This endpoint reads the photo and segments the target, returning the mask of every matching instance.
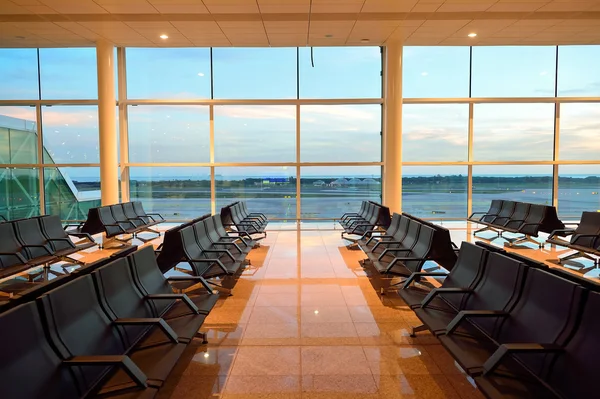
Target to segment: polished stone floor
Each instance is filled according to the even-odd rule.
[[[360,251],[347,249],[349,242],[340,238],[340,229],[330,222],[321,224],[312,223],[303,225],[272,223],[267,237],[249,256],[252,262],[237,283],[232,296],[221,298],[202,327],[208,334],[209,345],[202,345],[200,340],[193,342],[159,393],[158,398],[196,399],[345,398],[483,398],[435,338],[425,331],[414,338],[409,337],[410,327],[419,323],[415,315],[393,291],[382,297],[358,262],[366,256]],[[539,249],[534,245],[528,244],[513,250],[559,268],[552,260],[566,252],[564,248]],[[455,243],[474,240],[472,234],[476,227],[467,222],[446,222]],[[593,264],[572,262],[568,264],[574,273],[595,275]],[[87,261],[106,255],[108,250],[91,252],[85,255]],[[504,246],[504,239],[493,239],[494,245]],[[159,245],[160,238],[146,245]],[[488,237],[494,237],[493,233],[483,233]]]

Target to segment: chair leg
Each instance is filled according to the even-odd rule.
[[[583,252],[579,251],[578,251],[574,253],[561,258],[560,256],[558,259],[558,263],[560,264],[565,261],[580,258],[584,258],[593,261],[596,266],[598,260],[589,255]]]
[[[207,335],[207,333],[196,332],[195,336],[202,339],[202,344],[208,344]]]
[[[429,330],[428,329],[424,324],[420,324],[422,325],[412,327],[410,335],[410,337],[416,337],[416,333]]]

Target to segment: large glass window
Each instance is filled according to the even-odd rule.
[[[214,98],[221,99],[292,99],[297,97],[296,62],[296,48],[213,48],[213,54]]]
[[[565,97],[596,97],[600,96],[600,72],[597,67],[600,62],[600,46],[559,46],[558,85],[558,96]]]
[[[600,128],[598,121],[600,118],[600,103],[565,103],[560,105],[560,127],[559,160],[600,160]]]
[[[82,105],[84,106],[42,106],[42,126],[44,142],[44,162],[49,164],[56,163],[68,164],[73,163],[99,163],[99,143],[98,110],[97,106]]]
[[[463,98],[469,96],[470,70],[470,54],[469,47],[433,47],[429,46],[425,47],[408,46],[404,48],[403,57],[403,98]]]
[[[31,107],[18,107],[6,106],[0,108],[0,164],[32,164],[37,163],[38,156],[37,151],[38,146],[37,143],[38,139],[35,108]]]
[[[600,212],[600,165],[560,165],[559,170],[558,203],[559,217],[571,220],[579,220],[583,211]]]
[[[30,217],[38,215],[40,211],[39,180],[39,168],[0,168],[0,189],[3,193],[0,196],[0,214],[7,219],[11,220]]]
[[[345,47],[303,47],[299,49],[300,81],[300,98],[382,98],[382,80],[381,76],[382,66],[381,51],[379,47]]]
[[[62,167],[58,168],[44,168],[44,184],[46,213],[60,216],[62,220],[83,220],[87,219],[88,209],[101,206],[100,176],[100,171],[99,167]]]
[[[403,139],[402,143],[403,161],[408,162],[447,161],[445,162],[467,161],[468,154],[469,104],[439,104],[415,105],[409,104],[403,106]]]
[[[98,93],[96,53],[95,48],[44,48],[39,50],[40,64],[41,74],[40,78],[41,84],[41,94],[43,99],[98,99]]]
[[[473,166],[473,212],[483,212],[488,210],[492,199],[509,200],[537,204],[552,205],[552,165],[491,165],[487,166]]]
[[[205,48],[127,48],[126,53],[127,77],[127,96],[131,99],[208,99],[211,95],[210,49]]]
[[[129,106],[128,111],[129,161],[133,163],[176,163],[209,162],[210,158],[210,129],[209,110],[207,106]]]
[[[381,166],[357,166],[353,167],[301,167],[301,204],[302,218],[339,218],[343,213],[360,208],[362,201],[369,200],[381,202],[381,192],[382,188],[381,177]]]
[[[290,219],[296,219],[296,169],[291,167],[215,167],[216,205],[218,209],[235,201],[246,200],[250,209],[254,212],[261,212],[271,218]]]
[[[552,160],[553,154],[554,122],[554,104],[476,104],[474,108],[474,137],[473,152],[475,161],[531,161]]]
[[[472,69],[472,97],[553,97],[555,93],[556,47],[552,46],[512,46],[508,47],[490,46],[474,46],[473,50]]]
[[[39,99],[37,49],[0,49],[0,100],[14,100]]]
[[[292,105],[241,105],[239,106],[218,106],[214,107],[215,132],[215,162],[296,162],[296,107]]]
[[[442,219],[449,218],[464,218],[467,212],[467,184],[468,170],[466,166],[407,166],[402,169],[403,176],[402,181],[402,210],[417,217]]]
[[[130,201],[142,201],[145,211],[159,213],[167,220],[189,220],[210,212],[210,200],[211,196],[210,185],[210,168],[206,167],[130,167]]]
[[[307,105],[301,107],[301,162],[381,162],[381,105]]]

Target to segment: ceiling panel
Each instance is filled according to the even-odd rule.
[[[238,45],[305,46],[308,38],[310,45],[376,45],[392,41],[400,41],[408,45],[463,45],[595,43],[600,44],[600,0],[312,0],[312,16],[310,0],[0,0],[0,46],[46,46],[51,44],[63,46],[87,46],[100,38],[107,38],[117,45],[176,46],[221,46]],[[478,33],[477,38],[467,38],[468,33]],[[170,35],[168,40],[159,39],[160,34]]]

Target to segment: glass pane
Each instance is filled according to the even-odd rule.
[[[129,106],[128,112],[129,161],[140,163],[163,163],[210,162],[210,130],[209,107],[205,106]]]
[[[86,220],[89,208],[101,206],[100,177],[100,168],[96,167],[62,167],[58,168],[44,168],[44,175],[45,198],[46,214],[59,215],[62,220]]]
[[[37,163],[37,144],[38,138],[37,133],[36,112],[34,107],[19,107],[7,106],[5,107],[0,107],[0,164],[32,164]]]
[[[0,49],[0,100],[14,100],[39,99],[38,76],[37,49]]]
[[[600,46],[559,46],[558,85],[558,96],[573,97],[579,97],[586,96],[595,97],[600,96],[600,87],[598,65],[600,62]]]
[[[98,106],[42,106],[42,124],[44,143],[44,162],[48,164],[59,163],[99,163],[99,139],[98,116]]]
[[[213,48],[214,99],[290,99],[297,97],[297,79],[296,48]]]
[[[444,161],[450,162],[455,161],[467,161],[468,154],[469,104],[438,104],[422,105],[403,105],[403,139],[402,143],[403,161],[407,162]]]
[[[553,97],[555,93],[556,55],[556,46],[512,46],[508,47],[486,46],[474,46],[473,50],[472,89],[472,97]]]
[[[215,171],[216,195],[216,204],[217,212],[223,207],[235,201],[246,200],[250,211],[264,213],[268,218],[296,219],[296,178],[295,167],[216,167]]]
[[[523,161],[552,160],[553,156],[554,122],[554,104],[475,104],[474,113],[474,161],[500,161],[519,160]]]
[[[0,189],[3,195],[0,195],[0,215],[10,220],[32,217],[40,214],[39,177],[39,169],[35,168],[2,168],[0,171]]]
[[[301,162],[381,162],[381,105],[307,105],[301,107]]]
[[[574,221],[579,221],[583,211],[595,211],[600,212],[600,165],[560,165],[559,170],[558,207],[559,217]]]
[[[509,200],[537,204],[552,205],[552,165],[546,165],[533,166],[527,165],[516,165],[512,166],[502,165],[473,166],[473,212],[484,212],[488,210],[492,199]]]
[[[420,47],[406,46],[403,53],[403,98],[456,98],[469,96],[470,62],[470,54],[469,47]]]
[[[464,166],[409,166],[402,169],[403,176],[402,181],[402,211],[418,217],[438,219],[455,218],[465,218],[467,213],[467,186],[468,168]]]
[[[362,47],[317,47],[311,48],[305,47],[299,48],[300,80],[300,98],[382,98],[382,59],[380,47]],[[314,68],[311,63],[311,49],[313,53]]]
[[[126,48],[127,79],[127,96],[131,99],[210,99],[211,93],[210,49],[206,48]]]
[[[98,93],[96,53],[95,48],[41,48],[40,53],[41,85],[42,99],[98,99]]]
[[[598,140],[600,136],[600,127],[597,122],[600,120],[600,104],[594,103],[565,103],[560,105],[560,133],[559,160],[600,160],[600,148]]]
[[[146,212],[160,213],[166,220],[189,220],[210,212],[211,208],[210,199],[210,168],[206,167],[130,167],[130,201],[142,201]]]
[[[346,212],[352,212],[359,209],[362,201],[369,200],[381,202],[381,166],[364,166],[360,167],[302,167],[301,172],[301,218],[338,218]]]
[[[296,156],[296,107],[292,105],[248,106],[218,106],[214,107],[215,139],[215,162],[295,162]]]

